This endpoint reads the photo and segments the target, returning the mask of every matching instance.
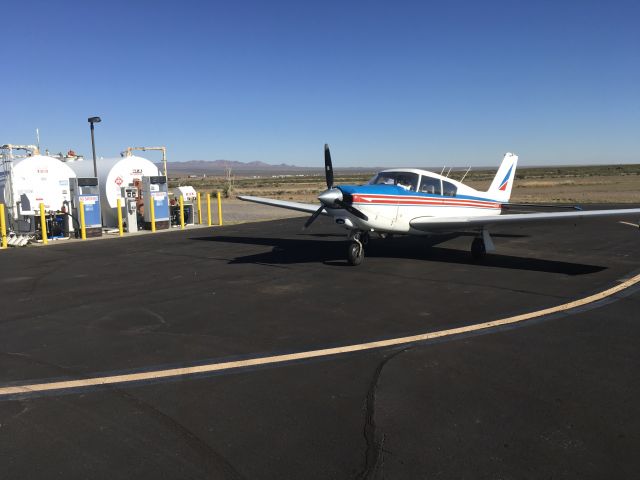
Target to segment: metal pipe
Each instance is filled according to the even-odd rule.
[[[9,151],[9,155],[12,155],[12,150],[23,150],[31,153],[31,155],[39,155],[40,153],[38,146],[32,145],[5,144],[1,146],[0,145],[0,149]]]
[[[162,160],[163,164],[164,176],[167,176],[167,169],[166,146],[152,146],[150,147],[127,147],[124,153],[127,156],[131,156],[133,150],[142,151],[162,151]]]

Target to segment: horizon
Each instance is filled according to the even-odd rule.
[[[231,4],[220,2],[111,2],[104,4],[33,2],[11,3],[5,7],[6,18],[29,18],[28,27],[21,22],[7,22],[5,56],[12,58],[12,72],[0,78],[0,88],[7,93],[0,122],[1,143],[35,143],[35,130],[39,129],[42,149],[65,152],[70,149],[90,158],[91,146],[87,118],[96,115],[103,119],[95,128],[97,156],[111,157],[130,146],[166,145],[168,161],[184,162],[210,156],[244,162],[284,163],[311,168],[322,164],[322,145],[329,142],[337,168],[362,168],[370,164],[397,166],[432,164],[466,166],[498,164],[505,151],[516,151],[524,164],[549,165],[633,164],[639,162],[640,142],[640,63],[638,59],[640,4],[623,0],[611,6],[598,1],[525,3],[497,0],[481,3],[464,0],[451,4],[424,2],[345,2],[302,3],[282,0],[266,4],[249,0]],[[74,25],[73,31],[54,31],[51,25]],[[156,27],[170,23],[171,30]]]
[[[197,160],[175,161],[167,161],[168,165],[175,164],[186,164],[192,162],[198,162],[216,164],[222,167],[224,162],[230,162],[253,167],[256,163],[273,169],[282,168],[306,169],[324,172],[324,166],[302,166],[293,164],[271,164],[259,161],[249,162],[244,162],[221,159],[215,160]],[[344,166],[338,166],[334,167],[334,171],[352,169],[374,170],[393,168],[413,168],[422,169],[441,168],[446,169],[450,167],[452,171],[460,171],[470,167],[468,165],[464,166],[446,165],[447,166],[427,165],[420,166],[400,165],[380,165]],[[538,164],[524,165],[519,161],[519,169],[555,168],[605,167],[640,165],[640,161],[628,163],[604,163],[582,164]],[[485,170],[497,169],[499,164],[494,165],[481,165],[471,166],[471,171],[480,169]],[[161,162],[153,162],[161,166]]]

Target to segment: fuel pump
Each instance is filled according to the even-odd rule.
[[[77,221],[77,228],[79,228],[81,215],[80,214],[80,202],[83,203],[86,232],[86,237],[97,237],[102,236],[102,226],[100,196],[98,183],[98,179],[94,177],[80,177],[76,178],[70,178],[69,182],[72,206],[71,210],[71,214]]]
[[[171,206],[170,206],[173,225],[180,225],[180,214],[179,199],[182,195],[183,200],[184,222],[187,225],[194,225],[196,213],[195,206],[197,202],[197,194],[195,190],[192,186],[178,186],[173,189],[173,198],[170,202]]]
[[[125,214],[124,216],[127,230],[129,233],[138,231],[138,211],[137,207],[138,195],[138,188],[134,186],[128,186],[124,187],[121,187],[121,195],[125,201],[123,206]]]
[[[151,202],[153,202],[154,207],[155,229],[170,229],[170,223],[169,200],[168,196],[167,179],[165,176],[142,176],[142,196],[144,204],[144,221],[146,229],[151,229]]]

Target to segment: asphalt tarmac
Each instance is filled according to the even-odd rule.
[[[248,479],[447,478],[638,478],[640,442],[640,289],[632,287],[599,303],[514,325],[397,346],[217,372],[32,393],[0,396],[0,478],[244,478]],[[146,372],[308,351],[462,327],[552,307],[605,290],[640,273],[640,231],[612,220],[495,229],[497,253],[475,263],[468,252],[472,237],[374,239],[361,267],[347,266],[345,234],[322,217],[306,233],[300,230],[300,218],[0,252],[0,387]]]

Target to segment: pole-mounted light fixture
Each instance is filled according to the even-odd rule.
[[[93,159],[94,173],[94,177],[98,178],[97,177],[96,151],[95,151],[94,128],[94,123],[98,123],[101,122],[101,118],[97,116],[93,117],[88,118],[88,120],[90,124],[91,135],[92,147]]]

